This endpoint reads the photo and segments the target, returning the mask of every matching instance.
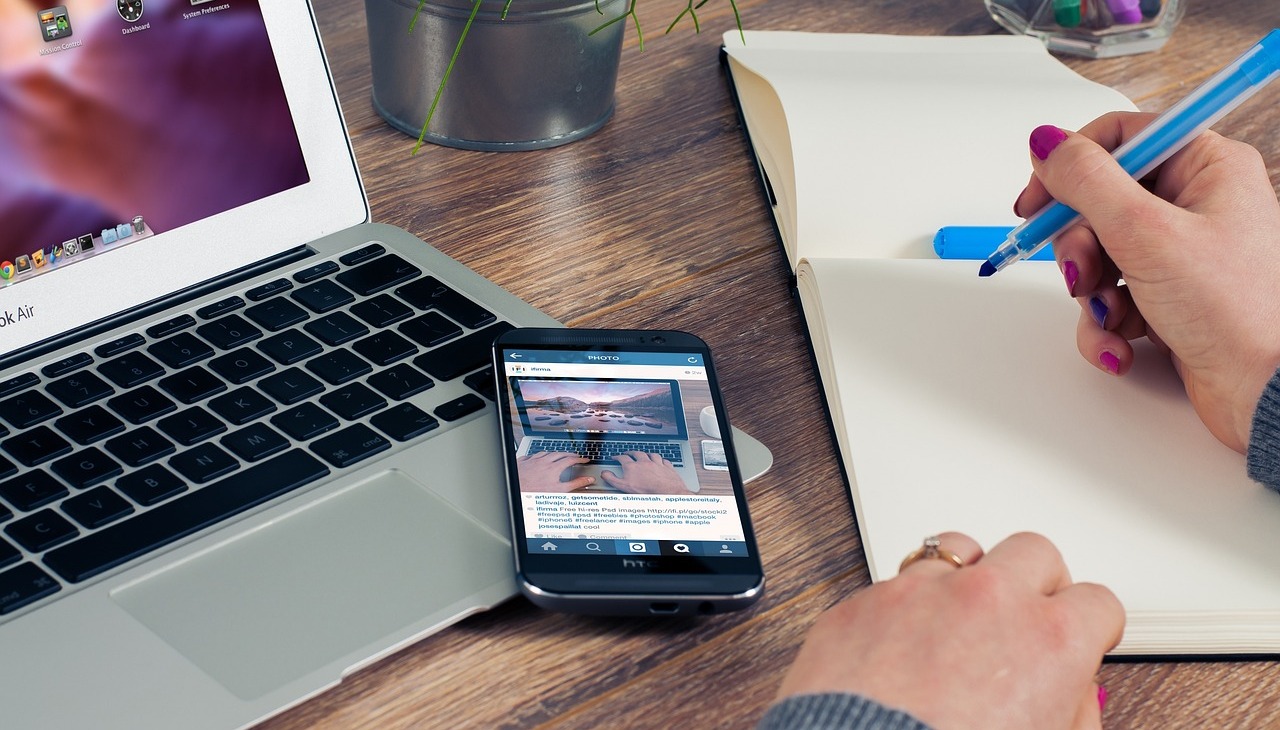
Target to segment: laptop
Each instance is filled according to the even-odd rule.
[[[301,0],[0,0],[0,697],[4,728],[234,728],[248,726],[331,686],[361,666],[515,594],[505,492],[487,361],[495,333],[520,325],[554,326],[556,322],[400,229],[368,223],[368,209],[309,5]]]
[[[595,478],[595,491],[614,491],[599,474],[607,469],[621,477],[618,457],[629,452],[657,454],[670,462],[692,493],[700,490],[688,434],[678,380],[622,379],[604,381],[588,378],[559,378],[528,376],[512,378],[511,387],[523,433],[517,452],[521,456],[542,452],[574,453],[590,461],[573,470],[567,477],[590,476]]]

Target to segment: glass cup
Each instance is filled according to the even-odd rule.
[[[1039,37],[1051,51],[1093,58],[1113,57],[1157,50],[1166,42],[1184,13],[1186,0],[983,0],[987,10],[998,23],[1012,33]]]

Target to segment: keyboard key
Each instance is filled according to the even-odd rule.
[[[309,315],[304,309],[287,298],[275,297],[253,306],[245,311],[245,316],[268,331],[276,332],[308,319]]]
[[[156,425],[159,430],[181,445],[189,446],[226,431],[227,425],[201,407],[193,407],[160,420]]]
[[[415,438],[440,426],[438,420],[411,403],[401,403],[386,411],[375,415],[370,420],[371,424],[397,441],[403,442]]]
[[[291,293],[290,296],[313,312],[320,314],[326,313],[355,301],[354,296],[348,291],[342,288],[329,279],[323,279],[305,285]]]
[[[122,467],[96,447],[90,447],[52,463],[49,468],[57,475],[73,487],[81,489],[103,482],[122,473]]]
[[[491,400],[496,400],[496,386],[492,366],[483,370],[472,373],[464,378],[464,384],[484,396]]]
[[[62,413],[62,409],[55,403],[38,390],[28,390],[10,398],[0,401],[0,416],[16,429],[24,429]]]
[[[382,328],[394,323],[408,318],[413,314],[413,310],[401,301],[386,294],[381,294],[368,300],[360,302],[351,306],[349,311],[354,315],[371,326],[377,328]]]
[[[4,540],[0,540],[0,567],[5,567],[21,560],[22,554],[19,550]]]
[[[60,506],[71,518],[87,529],[95,529],[114,521],[134,512],[133,507],[124,499],[107,487],[101,486],[67,500]]]
[[[367,380],[368,384],[393,400],[403,400],[415,394],[433,387],[434,381],[415,368],[407,364],[401,364],[370,376]]]
[[[211,319],[241,308],[245,306],[244,300],[237,296],[232,296],[209,305],[206,305],[197,309],[196,314],[200,319]]]
[[[147,335],[154,339],[160,339],[177,332],[192,326],[196,323],[195,318],[188,314],[185,314],[149,327],[146,330]]]
[[[338,264],[332,261],[325,261],[308,268],[298,271],[293,275],[293,279],[300,283],[308,283],[332,274],[340,269]]]
[[[452,341],[416,358],[413,363],[435,379],[443,381],[448,380],[478,369],[490,363],[492,352],[492,345],[497,336],[514,328],[510,323],[499,322]]]
[[[240,462],[214,443],[205,443],[169,458],[168,465],[192,482],[202,484],[229,473],[240,467]]]
[[[323,391],[325,386],[320,381],[298,368],[290,368],[262,379],[257,385],[265,393],[284,405],[292,405]]]
[[[346,349],[340,349],[317,356],[308,361],[305,365],[307,369],[332,385],[340,385],[371,372],[372,368],[369,363],[361,359]]]
[[[336,278],[338,282],[360,295],[368,296],[419,276],[422,272],[419,268],[395,254],[390,254],[373,260],[339,274]]]
[[[148,352],[173,369],[183,368],[212,356],[214,352],[210,346],[189,332],[183,332],[174,336],[156,343],[147,348]]]
[[[353,266],[381,255],[385,252],[385,248],[381,244],[375,243],[370,243],[360,248],[342,255],[339,260],[344,266]]]
[[[380,331],[356,342],[351,346],[353,350],[374,364],[380,366],[384,366],[418,353],[418,349],[415,345],[397,333],[390,331]]]
[[[437,312],[430,312],[402,324],[397,328],[400,332],[425,347],[434,347],[462,335],[463,331],[458,325],[448,320]]]
[[[86,445],[123,431],[126,427],[121,420],[97,404],[71,414],[55,421],[54,425],[78,444]]]
[[[473,394],[466,394],[434,409],[434,413],[443,420],[448,421],[458,420],[485,407],[485,401]]]
[[[98,371],[121,388],[130,388],[152,379],[159,377],[164,374],[163,368],[155,361],[142,352],[135,351],[103,363],[99,365]]]
[[[17,473],[17,468],[13,463],[1,456],[0,457],[0,479],[6,478]]]
[[[13,612],[31,603],[61,590],[60,585],[36,565],[31,563],[24,563],[10,570],[0,573],[0,615]]]
[[[322,351],[321,345],[309,336],[296,329],[292,329],[272,336],[257,344],[257,348],[282,365],[292,365],[318,354]]]
[[[241,425],[275,411],[277,407],[262,394],[249,387],[242,387],[210,400],[207,405],[215,413],[234,425]]]
[[[196,366],[162,379],[156,385],[184,404],[191,404],[226,390],[226,383],[202,366]]]
[[[331,346],[336,346],[363,336],[369,332],[368,328],[345,312],[336,312],[323,318],[309,322],[303,327],[310,333]]]
[[[434,308],[467,327],[473,329],[492,323],[496,320],[495,315],[476,303],[442,283],[434,277],[427,276],[398,288],[394,292],[403,299],[418,309],[423,310]]]
[[[175,411],[177,407],[175,403],[152,386],[147,385],[128,392],[107,401],[106,405],[123,418],[135,424],[140,424],[171,412]]]
[[[80,372],[49,383],[46,387],[46,391],[70,408],[79,408],[92,402],[108,396],[116,392],[109,384],[92,371]]]
[[[242,348],[212,360],[208,364],[213,371],[233,384],[243,384],[273,371],[276,367],[258,352],[249,348]]]
[[[118,479],[115,486],[128,497],[143,506],[150,506],[187,490],[186,483],[160,464],[153,464]]]
[[[245,468],[224,479],[157,506],[132,518],[117,523],[57,549],[44,556],[44,563],[68,581],[80,582],[128,561],[314,481],[328,474],[329,470],[314,457],[299,449],[293,449],[271,459]]]
[[[134,333],[109,342],[104,343],[95,348],[94,353],[100,358],[110,358],[121,353],[142,345],[145,341],[143,337],[139,334]]]
[[[262,337],[262,331],[237,314],[220,318],[205,324],[197,328],[196,333],[219,349],[230,350]]]
[[[67,441],[46,426],[40,426],[0,442],[0,446],[24,465],[31,466],[65,455],[71,451],[71,446]]]
[[[386,407],[387,401],[364,384],[355,382],[322,396],[319,400],[320,404],[332,411],[340,417],[346,420],[355,420],[369,414]]]
[[[0,397],[7,396],[34,385],[39,382],[39,378],[33,373],[24,373],[0,382]]]
[[[293,285],[289,280],[281,278],[253,288],[249,290],[245,293],[246,298],[252,301],[260,301],[274,295],[291,289]]]
[[[309,446],[311,450],[336,467],[347,467],[384,450],[391,448],[391,442],[365,425],[357,423],[328,436],[318,439]]]
[[[51,378],[55,378],[86,366],[92,363],[92,357],[87,353],[78,353],[46,365],[41,369],[41,373],[47,377]]]
[[[224,436],[220,441],[222,445],[241,458],[247,461],[257,461],[287,448],[289,444],[288,440],[264,423],[258,422]]]
[[[37,553],[45,551],[78,535],[79,531],[65,518],[51,509],[45,509],[6,525],[4,530],[10,537],[29,552]]]
[[[309,402],[298,405],[271,418],[271,423],[294,439],[300,441],[308,440],[325,432],[336,428],[341,424],[338,420],[315,404]]]
[[[140,466],[174,452],[176,448],[173,443],[150,427],[142,427],[109,440],[104,445],[106,450],[130,466]]]
[[[0,483],[0,496],[20,511],[30,511],[68,495],[68,489],[43,470],[37,469]]]

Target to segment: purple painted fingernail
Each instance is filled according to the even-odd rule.
[[[1117,374],[1120,366],[1120,362],[1117,356],[1108,351],[1104,351],[1099,356],[1099,361],[1107,371],[1113,374]]]
[[[1033,154],[1041,161],[1046,160],[1049,155],[1059,144],[1067,139],[1066,133],[1052,125],[1042,125],[1033,130],[1030,136],[1030,148]]]
[[[1099,327],[1105,328],[1105,323],[1109,312],[1109,308],[1105,302],[1098,296],[1090,297],[1088,304],[1092,315]]]
[[[1064,259],[1061,265],[1061,269],[1070,295],[1074,297],[1074,291],[1079,275],[1078,267],[1071,259]]]
[[[1105,687],[1099,684],[1097,697],[1100,711],[1104,709],[1108,698],[1108,693]]]

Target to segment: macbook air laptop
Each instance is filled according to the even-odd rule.
[[[622,477],[617,457],[630,452],[657,454],[670,462],[691,493],[699,491],[700,485],[696,472],[678,380],[633,379],[600,381],[588,378],[556,378],[529,376],[512,379],[511,387],[524,434],[518,447],[517,457],[542,452],[576,453],[590,462],[574,468],[570,476],[593,476],[597,491],[613,491],[599,475],[604,469]]]
[[[0,726],[7,728],[233,728],[247,726],[328,687],[364,664],[516,593],[488,363],[492,337],[513,325],[555,325],[552,320],[403,231],[369,223],[366,203],[309,5],[301,0],[0,0],[0,583]]]

